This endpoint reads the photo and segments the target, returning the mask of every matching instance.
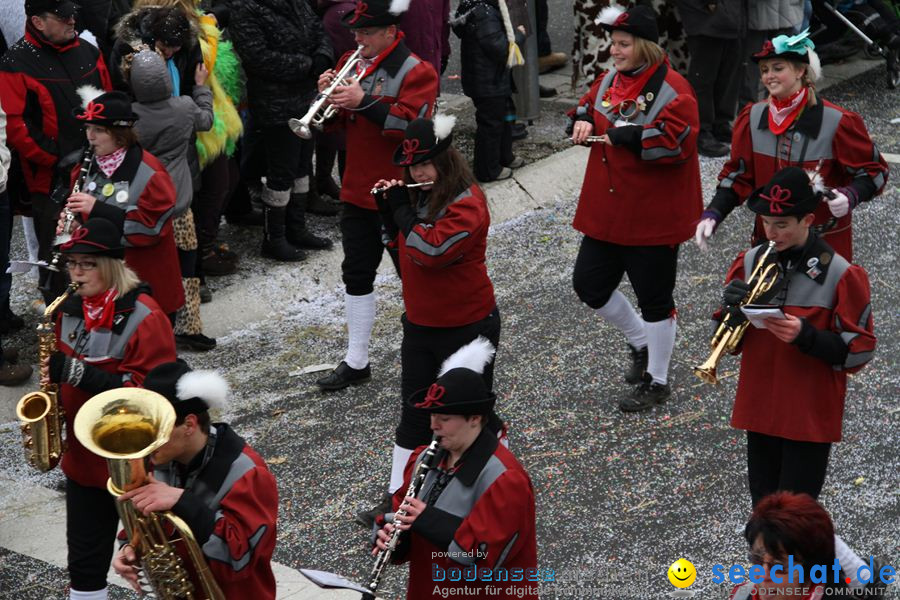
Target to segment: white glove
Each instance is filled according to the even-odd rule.
[[[846,195],[836,190],[832,190],[835,196],[833,199],[826,199],[830,211],[835,218],[840,218],[848,214],[850,207],[849,199]]]
[[[695,235],[695,241],[701,251],[705,252],[709,250],[707,242],[712,236],[717,224],[715,219],[711,218],[701,219],[696,228]]]

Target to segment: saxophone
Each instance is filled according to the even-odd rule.
[[[67,287],[66,291],[47,306],[37,329],[39,344],[39,357],[41,389],[27,394],[19,400],[16,409],[22,432],[24,448],[27,461],[36,469],[42,472],[50,471],[58,464],[64,450],[64,443],[62,436],[64,421],[64,413],[58,397],[58,385],[49,382],[49,358],[56,350],[56,344],[53,317],[56,310],[81,284],[73,282]]]
[[[110,474],[106,489],[115,497],[148,483],[151,454],[168,441],[176,419],[174,408],[166,398],[154,392],[138,388],[118,388],[101,393],[91,398],[79,409],[73,424],[75,436],[86,449],[106,459]],[[189,526],[171,511],[154,512],[146,516],[134,507],[131,501],[115,502],[128,539],[140,561],[143,579],[159,600],[225,600],[225,596],[214,579],[201,549]]]

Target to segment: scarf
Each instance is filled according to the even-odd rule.
[[[400,42],[405,36],[403,32],[398,29],[397,37],[390,46],[375,57],[371,59],[366,59],[362,57],[362,61],[356,66],[357,80],[361,81],[375,70],[382,60],[391,54]]]
[[[780,135],[789,128],[801,113],[805,107],[809,96],[807,92],[807,88],[804,87],[784,100],[780,100],[774,97],[769,97],[769,104],[768,121],[769,129],[776,135]]]
[[[173,85],[173,89],[172,96],[177,98],[180,94],[180,74],[174,60],[170,58],[166,61],[167,69],[170,75]]]
[[[663,62],[669,63],[667,58],[662,62],[649,66],[644,66],[629,72],[624,71],[618,72],[614,75],[613,80],[608,89],[604,92],[602,100],[609,103],[614,109],[619,108],[623,101],[635,101],[650,79]]]
[[[84,297],[82,301],[85,330],[89,332],[97,328],[109,330],[112,326],[115,312],[115,298],[117,294],[117,288],[113,287],[105,292],[89,297]]]
[[[109,178],[118,168],[124,160],[127,150],[126,148],[122,147],[107,155],[103,156],[97,156],[96,158],[98,165],[105,177]]]

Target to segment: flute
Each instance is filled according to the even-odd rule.
[[[427,186],[434,185],[434,181],[429,181],[425,182],[422,182],[406,184],[400,184],[404,187],[409,188],[415,188]],[[383,192],[391,186],[377,187],[377,186],[372,188],[370,192],[372,195]]]

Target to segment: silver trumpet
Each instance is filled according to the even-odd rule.
[[[401,184],[401,187],[410,188],[417,188],[427,186],[434,185],[434,181],[429,181],[425,182],[422,182],[406,184]],[[377,193],[381,193],[390,187],[390,186],[377,187],[377,186],[371,189],[370,193],[373,195]]]
[[[334,77],[330,85],[323,91],[319,92],[304,116],[300,119],[294,118],[289,119],[288,124],[292,132],[303,139],[310,139],[312,135],[312,128],[321,129],[325,122],[336,114],[338,108],[329,103],[329,97],[337,87],[347,85],[350,74],[356,70],[357,66],[362,60],[360,55],[363,47],[361,44],[348,59],[342,68]]]

